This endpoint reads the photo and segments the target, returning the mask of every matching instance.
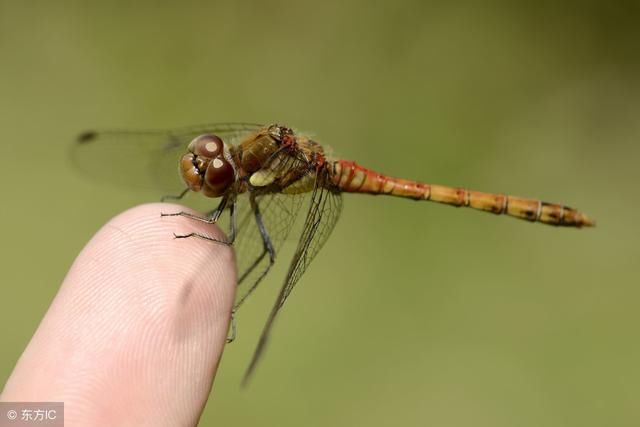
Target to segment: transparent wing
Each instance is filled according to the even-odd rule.
[[[238,309],[241,305],[266,275],[271,267],[271,255],[265,246],[261,232],[248,196],[246,193],[239,196],[236,203],[237,215],[237,238],[233,245],[235,249],[238,273],[238,287],[236,292],[235,309]],[[279,252],[291,230],[305,198],[305,195],[290,195],[278,193],[273,193],[256,196],[256,201],[267,236],[275,253],[275,260],[279,259]]]
[[[266,346],[271,328],[278,313],[284,304],[291,291],[315,256],[319,252],[331,233],[341,212],[342,204],[341,195],[331,185],[325,171],[321,170],[316,178],[308,211],[299,241],[286,278],[266,323],[257,346],[245,375],[243,383],[247,382],[254,370]]]
[[[234,206],[238,209],[237,220],[237,237],[234,243],[238,265],[238,288],[236,294],[235,308],[238,309],[245,300],[258,285],[279,257],[282,245],[291,231],[304,201],[308,194],[287,194],[273,188],[267,187],[252,187],[250,191],[240,195]],[[313,172],[313,167],[302,153],[283,151],[274,155],[269,162],[263,165],[263,169],[268,170],[275,176],[292,176],[296,178],[300,178]]]
[[[227,143],[234,143],[244,134],[254,131],[262,127],[258,124],[244,123],[220,123],[182,128],[173,130],[139,131],[123,131],[113,130],[84,132],[78,137],[71,150],[71,160],[75,168],[89,178],[122,186],[160,190],[164,194],[176,194],[186,187],[181,180],[178,170],[179,161],[187,146],[194,137],[206,133],[213,133],[219,136]]]

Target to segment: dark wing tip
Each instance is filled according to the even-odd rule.
[[[76,140],[77,142],[82,144],[91,142],[97,139],[98,135],[99,134],[95,131],[89,130],[91,131],[87,131],[83,132],[77,136]]]

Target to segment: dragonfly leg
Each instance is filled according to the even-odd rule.
[[[236,234],[236,218],[237,216],[235,206],[235,201],[232,201],[230,208],[230,212],[231,216],[229,237],[225,240],[215,239],[215,238],[194,232],[182,235],[174,234],[174,238],[179,239],[193,237],[201,238],[205,240],[223,244],[229,246],[231,246],[235,240]],[[182,212],[167,214],[162,213],[161,216],[181,216],[196,220],[210,224],[215,224],[220,217],[226,206],[228,199],[226,196],[220,203],[216,209],[203,218],[186,212]]]
[[[235,314],[236,310],[234,308],[231,312],[231,314],[230,329],[229,334],[226,339],[226,343],[232,343],[235,339],[237,335],[237,324]]]
[[[235,201],[230,205],[230,227],[228,236],[228,240],[230,244],[233,244],[237,235],[237,213]]]
[[[207,216],[203,217],[186,212],[182,211],[174,213],[162,213],[161,216],[166,217],[176,216],[180,216],[184,217],[209,224],[214,224],[217,220],[217,218]]]
[[[202,234],[194,232],[191,232],[191,233],[180,235],[174,233],[174,238],[177,239],[184,239],[194,237],[209,241],[211,242],[218,243],[228,246],[232,246],[232,243],[225,240],[222,240],[218,239]]]
[[[260,264],[267,254],[269,255],[269,262],[265,269],[251,286],[242,298],[236,303],[235,308],[237,309],[248,297],[256,288],[258,285],[267,274],[275,261],[275,251],[272,243],[265,226],[258,206],[254,198],[250,196],[250,201],[254,212],[254,216],[263,242],[263,252],[256,259],[239,280],[238,283],[240,283]]]
[[[266,268],[255,281],[238,302],[234,306],[235,309],[239,308],[241,304],[245,301],[254,290],[269,271],[274,262],[271,256],[269,263]],[[239,285],[250,273],[254,271],[256,267],[260,264],[267,254],[266,248],[256,259],[253,263],[238,280]]]
[[[270,260],[270,265],[274,264],[275,258],[275,252],[274,248],[263,221],[261,212],[258,205],[254,197],[250,197],[250,202],[254,212],[254,216],[262,239],[265,251],[269,254]]]
[[[180,216],[184,217],[209,224],[215,224],[218,220],[226,206],[228,198],[226,197],[222,199],[217,208],[209,213],[204,217],[192,214],[188,212],[182,211],[174,213],[161,213],[161,217],[165,217]]]
[[[168,200],[180,200],[189,192],[189,188],[185,188],[179,195],[167,195],[163,196],[160,200],[162,202],[164,202]]]

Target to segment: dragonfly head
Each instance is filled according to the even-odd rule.
[[[197,192],[202,191],[206,197],[219,197],[227,191],[236,179],[236,171],[227,146],[218,136],[211,134],[204,134],[193,139],[188,146],[188,153],[183,156],[180,162],[180,170],[182,178],[191,191]]]

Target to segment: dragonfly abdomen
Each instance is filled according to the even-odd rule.
[[[364,193],[378,195],[388,195],[419,200],[433,201],[458,207],[468,207],[497,214],[503,214],[517,218],[553,225],[578,227],[595,225],[595,222],[586,215],[570,207],[558,204],[545,202],[538,200],[498,194],[473,191],[461,188],[430,184],[387,176],[361,166],[352,161],[339,160],[332,162],[331,171],[331,180],[341,191],[356,193]]]

